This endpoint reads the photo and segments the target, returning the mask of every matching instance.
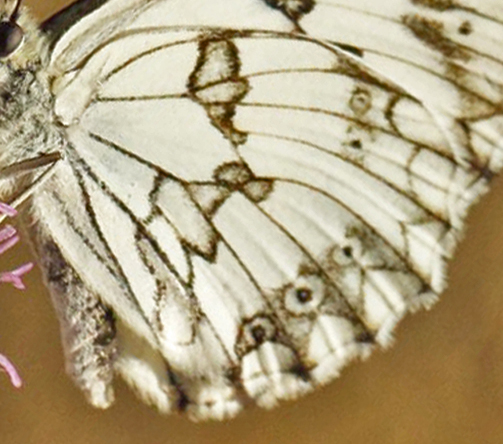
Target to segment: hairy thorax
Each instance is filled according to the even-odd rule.
[[[30,159],[49,153],[62,152],[64,147],[64,138],[61,127],[57,124],[54,114],[54,101],[50,90],[48,77],[46,73],[47,61],[44,50],[47,43],[38,35],[38,31],[32,30],[28,26],[25,41],[19,52],[12,57],[0,62],[0,170]],[[0,190],[2,197],[12,192],[14,179],[18,186],[20,182],[18,177],[1,177]],[[39,53],[35,56],[34,45]]]

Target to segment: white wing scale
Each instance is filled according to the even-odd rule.
[[[245,395],[266,408],[281,399],[293,398],[334,377],[351,359],[367,356],[373,343],[389,344],[393,327],[407,311],[431,304],[445,285],[445,261],[452,255],[467,208],[486,187],[487,178],[501,164],[501,129],[496,112],[501,76],[489,74],[489,67],[501,70],[501,62],[491,46],[481,46],[479,20],[494,27],[496,43],[503,40],[501,23],[456,5],[445,11],[435,2],[394,0],[379,8],[372,2],[281,2],[256,0],[203,2],[112,0],[73,27],[55,47],[49,73],[56,98],[55,109],[71,145],[50,186],[34,195],[33,208],[43,225],[43,237],[52,240],[92,293],[116,314],[117,357],[114,366],[147,400],[163,411],[184,407],[195,418],[222,418],[236,414]],[[111,403],[110,376],[94,384],[91,376],[80,385],[97,406]],[[327,41],[348,45],[348,55]],[[87,203],[87,214],[82,214],[81,199]]]

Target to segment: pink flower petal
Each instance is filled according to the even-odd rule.
[[[12,207],[7,204],[0,202],[0,214],[3,214],[8,216],[13,217],[17,215],[17,211]]]
[[[0,282],[4,283],[9,282],[13,284],[17,288],[21,290],[25,290],[25,286],[22,280],[22,276],[33,268],[33,263],[27,263],[11,271],[0,273]],[[0,229],[0,254],[3,254],[7,250],[13,246],[19,241],[19,237],[15,228],[9,225],[8,225]],[[19,389],[22,385],[22,381],[16,369],[9,359],[1,353],[0,356],[0,368],[6,372],[10,379],[13,386]],[[0,214],[6,215],[12,217],[17,216],[17,211],[7,204],[0,202]]]
[[[13,234],[15,235],[6,240],[2,243],[0,243],[0,255],[15,245],[19,240],[20,239],[18,235],[17,237],[17,234]],[[1,235],[1,231],[0,233]]]
[[[7,272],[0,273],[0,282],[6,283],[10,283],[16,288],[22,290],[26,288],[22,280],[22,276],[33,268],[34,264],[32,263],[26,263],[14,270]]]
[[[11,382],[14,387],[19,388],[22,386],[22,380],[13,364],[11,362],[5,355],[0,354],[0,368],[4,370],[10,378]]]
[[[0,230],[0,242],[4,242],[3,241],[12,237],[17,234],[17,230],[13,227],[11,225],[7,225],[1,229]]]

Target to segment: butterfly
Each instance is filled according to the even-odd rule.
[[[446,286],[446,265],[462,235],[467,209],[487,190],[490,180],[501,167],[503,131],[503,6],[497,0],[323,0],[78,0],[38,27],[18,1],[8,1],[0,10],[0,110],[2,193],[14,207],[24,202],[25,224],[59,319],[68,372],[91,404],[104,409],[113,403],[113,379],[120,375],[144,401],[162,412],[184,411],[194,420],[233,418],[248,402],[268,408],[283,400],[296,398],[334,379],[349,362],[367,357],[374,348],[389,346],[395,325],[409,312],[432,306]]]

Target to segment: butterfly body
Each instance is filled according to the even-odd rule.
[[[113,401],[112,380],[120,373],[146,401],[162,411],[185,410],[195,419],[233,417],[248,400],[269,408],[282,399],[293,399],[334,378],[350,360],[367,357],[372,348],[389,344],[394,326],[407,312],[431,306],[445,286],[445,265],[461,235],[466,210],[483,191],[501,163],[501,80],[487,68],[501,69],[501,58],[493,48],[489,55],[480,51],[477,40],[462,43],[459,39],[482,32],[479,21],[492,24],[499,40],[501,23],[467,7],[434,2],[392,0],[383,11],[368,3],[245,0],[191,1],[112,0],[101,2],[80,1],[48,22],[42,35],[28,25],[26,43],[38,50],[14,53],[5,65],[2,167],[52,152],[61,154],[44,183],[31,191],[28,228],[61,324],[68,371],[93,405],[106,408]],[[366,23],[381,31],[390,23],[390,33],[375,38],[362,28]],[[348,16],[355,29],[341,36]]]

